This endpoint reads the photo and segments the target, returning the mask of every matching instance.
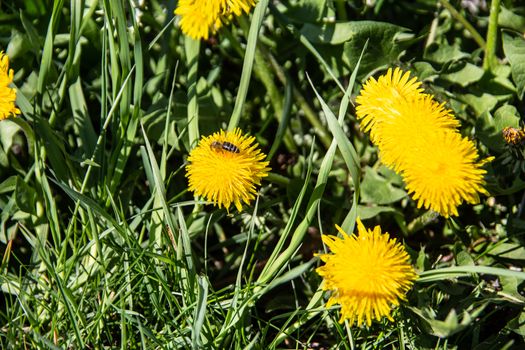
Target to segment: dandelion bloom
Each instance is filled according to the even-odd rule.
[[[418,206],[433,210],[446,217],[458,214],[457,207],[464,201],[473,204],[479,202],[479,193],[488,194],[484,187],[484,175],[486,171],[481,168],[490,158],[484,161],[478,161],[478,153],[473,143],[460,135],[458,131],[459,123],[450,110],[446,109],[443,104],[435,101],[432,95],[424,93],[416,79],[396,68],[393,72],[390,68],[387,73],[376,80],[371,77],[365,84],[356,100],[359,104],[356,108],[356,114],[361,123],[360,128],[369,133],[373,143],[378,146],[380,157],[383,163],[403,176],[408,191],[417,202]]]
[[[221,26],[229,21],[234,15],[239,17],[243,13],[249,13],[251,9],[255,4],[255,0],[180,0],[174,14],[181,16],[180,22],[180,27],[185,34],[197,40],[202,39],[207,39],[210,33],[215,33]]]
[[[254,137],[244,136],[239,128],[229,132],[221,130],[210,136],[202,137],[197,146],[190,153],[188,159],[190,164],[186,166],[186,176],[189,180],[189,190],[220,207],[224,206],[228,210],[231,204],[234,204],[238,211],[242,211],[242,202],[248,204],[255,198],[256,186],[260,185],[262,178],[268,175],[268,161],[264,161],[266,156],[259,149]]]
[[[316,269],[319,275],[323,277],[322,289],[332,291],[326,306],[329,307],[335,304],[341,304],[341,322],[347,319],[352,326],[355,322],[359,327],[365,323],[370,326],[373,319],[380,321],[384,316],[393,321],[390,314],[392,307],[400,305],[400,300],[405,300],[406,296],[417,276],[410,262],[409,256],[401,244],[390,238],[389,233],[382,233],[379,225],[372,230],[366,229],[358,218],[357,223],[359,235],[347,235],[340,227],[336,225],[337,230],[342,234],[342,238],[323,235],[323,242],[331,249],[331,254],[321,254],[320,258],[326,264]]]
[[[409,159],[415,149],[427,143],[427,139],[438,130],[449,130],[455,133],[459,123],[453,116],[450,110],[446,109],[443,104],[440,104],[433,100],[430,95],[421,95],[420,98],[411,100],[408,104],[405,100],[400,99],[393,102],[389,108],[389,116],[384,118],[383,122],[375,127],[378,137],[377,144],[381,152],[381,159],[384,164],[399,172],[405,169],[407,159]]]
[[[8,56],[1,52],[0,53],[0,120],[6,119],[12,115],[20,114],[20,110],[15,106],[16,96],[16,89],[9,87],[13,80],[13,70],[9,68],[9,61]]]
[[[459,133],[438,130],[426,138],[426,142],[417,147],[408,158],[408,164],[403,174],[409,192],[413,194],[413,199],[418,201],[418,207],[424,207],[435,211],[446,217],[453,215],[458,216],[457,208],[463,200],[471,204],[479,203],[479,193],[488,194],[484,187],[484,176],[487,172],[481,167],[492,158],[478,162],[478,153],[472,141],[462,137]]]

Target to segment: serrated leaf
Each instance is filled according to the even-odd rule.
[[[301,29],[301,33],[312,43],[317,44],[344,45],[343,61],[353,70],[360,57],[362,49],[367,41],[374,43],[374,45],[369,45],[363,56],[361,63],[360,71],[368,72],[376,68],[389,65],[397,59],[406,46],[398,40],[401,34],[407,32],[406,28],[388,23],[372,21],[354,21],[350,22],[345,22],[318,24],[306,23]]]
[[[375,37],[378,38],[383,37],[383,41],[387,37],[390,42],[396,33],[408,31],[405,28],[388,23],[371,21],[353,21],[351,22],[345,22],[316,24],[306,23],[302,28],[300,32],[312,43],[337,45],[342,44],[350,40],[354,40],[358,37],[365,37],[364,43],[367,37],[379,47],[382,43],[371,40]]]
[[[506,56],[509,61],[511,67],[512,75],[513,80],[516,85],[517,90],[519,98],[522,99],[525,91],[525,38],[518,36],[513,37],[507,33],[503,33],[503,49]]]
[[[355,69],[357,63],[360,58],[361,52],[367,42],[374,44],[369,45],[363,55],[360,66],[360,71],[367,72],[383,67],[391,66],[393,62],[397,61],[399,57],[408,45],[408,41],[413,35],[408,33],[406,28],[388,23],[368,21],[361,21],[359,22],[352,22],[354,27],[355,33],[344,44],[344,51],[343,60],[352,70]]]

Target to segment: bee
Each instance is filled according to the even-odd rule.
[[[235,145],[229,142],[227,142],[213,141],[211,144],[211,148],[215,150],[220,150],[220,149],[233,153],[238,153],[240,152],[239,148]]]
[[[523,143],[525,140],[525,129],[520,128],[506,127],[502,130],[503,137],[507,143],[507,144],[512,145],[517,145]]]

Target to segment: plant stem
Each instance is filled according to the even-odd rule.
[[[496,51],[498,28],[498,17],[500,10],[500,0],[492,0],[490,10],[489,24],[487,34],[487,42],[485,50],[485,54],[484,58],[483,67],[486,70],[491,70],[495,65],[496,61],[496,57],[495,55]]]
[[[462,24],[467,31],[471,34],[473,38],[481,48],[485,49],[486,45],[485,41],[481,35],[477,31],[466,19],[463,15],[458,12],[450,3],[449,1],[445,0],[439,0],[442,5],[449,11],[453,18]]]

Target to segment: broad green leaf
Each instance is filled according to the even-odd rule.
[[[20,126],[19,126],[14,122],[8,119],[1,121],[0,134],[0,141],[1,145],[5,152],[9,152],[10,149],[14,142],[15,135],[21,130]]]
[[[17,176],[10,176],[1,183],[0,184],[0,194],[3,193],[8,193],[14,191],[16,187]]]
[[[378,204],[381,205],[393,203],[398,201],[406,196],[406,192],[402,189],[394,187],[388,180],[378,174],[374,169],[367,167],[365,173],[363,181],[361,185],[361,198],[364,203]]]
[[[369,45],[363,56],[360,71],[367,72],[380,67],[388,66],[398,59],[401,53],[405,49],[406,45],[400,40],[401,34],[407,32],[406,28],[388,23],[372,21],[354,21],[348,22],[317,24],[306,23],[300,31],[311,43],[337,45],[344,44],[343,61],[348,65],[350,69],[354,70],[361,55],[362,49],[368,40],[375,45]]]
[[[459,43],[455,43],[451,45],[444,43],[439,44],[435,43],[426,48],[424,55],[425,60],[435,63],[444,64],[468,58],[471,56],[468,53],[461,51]]]
[[[525,91],[525,40],[523,37],[517,36],[514,37],[507,33],[503,33],[503,49],[512,69],[512,76],[517,89],[518,95],[521,100]]]
[[[414,75],[418,77],[418,80],[423,81],[424,81],[428,79],[437,77],[439,73],[438,73],[430,63],[423,61],[419,61],[421,62],[415,62],[413,63],[414,71]]]
[[[500,27],[504,27],[515,30],[519,32],[525,32],[525,12],[522,7],[520,12],[519,8],[508,9],[503,6],[500,7],[500,12],[498,16],[498,24]]]
[[[312,43],[337,45],[358,39],[363,39],[360,46],[362,48],[367,38],[377,46],[384,44],[391,46],[396,34],[407,31],[407,29],[399,26],[388,23],[371,21],[354,21],[350,22],[328,23],[318,25],[307,23],[303,26],[300,32]],[[380,43],[372,39],[381,39]],[[362,50],[359,50],[357,56],[358,58]],[[365,58],[367,54],[365,51]]]
[[[499,100],[491,94],[482,92],[484,93],[476,94],[470,93],[462,95],[458,94],[457,98],[470,106],[474,111],[476,115],[480,115],[486,112],[488,112],[495,108]]]
[[[359,214],[359,218],[362,220],[366,220],[372,218],[373,218],[382,213],[397,213],[396,209],[393,208],[389,206],[371,206],[359,205],[357,210]]]
[[[494,117],[489,113],[483,113],[480,118],[477,119],[476,124],[477,136],[481,141],[485,145],[491,149],[497,151],[503,151],[505,144],[502,134],[502,130],[506,127],[519,127],[520,118],[517,110],[514,106],[508,105],[504,105],[496,110]]]
[[[483,69],[473,64],[461,62],[459,65],[456,65],[453,70],[449,68],[448,72],[440,75],[440,79],[441,78],[455,84],[465,87],[473,83],[479,81],[483,77],[484,73]]]
[[[500,295],[514,303],[520,303],[525,304],[525,297],[520,294],[521,289],[520,286],[522,281],[519,281],[516,277],[512,277],[503,276],[498,278],[502,288]]]

